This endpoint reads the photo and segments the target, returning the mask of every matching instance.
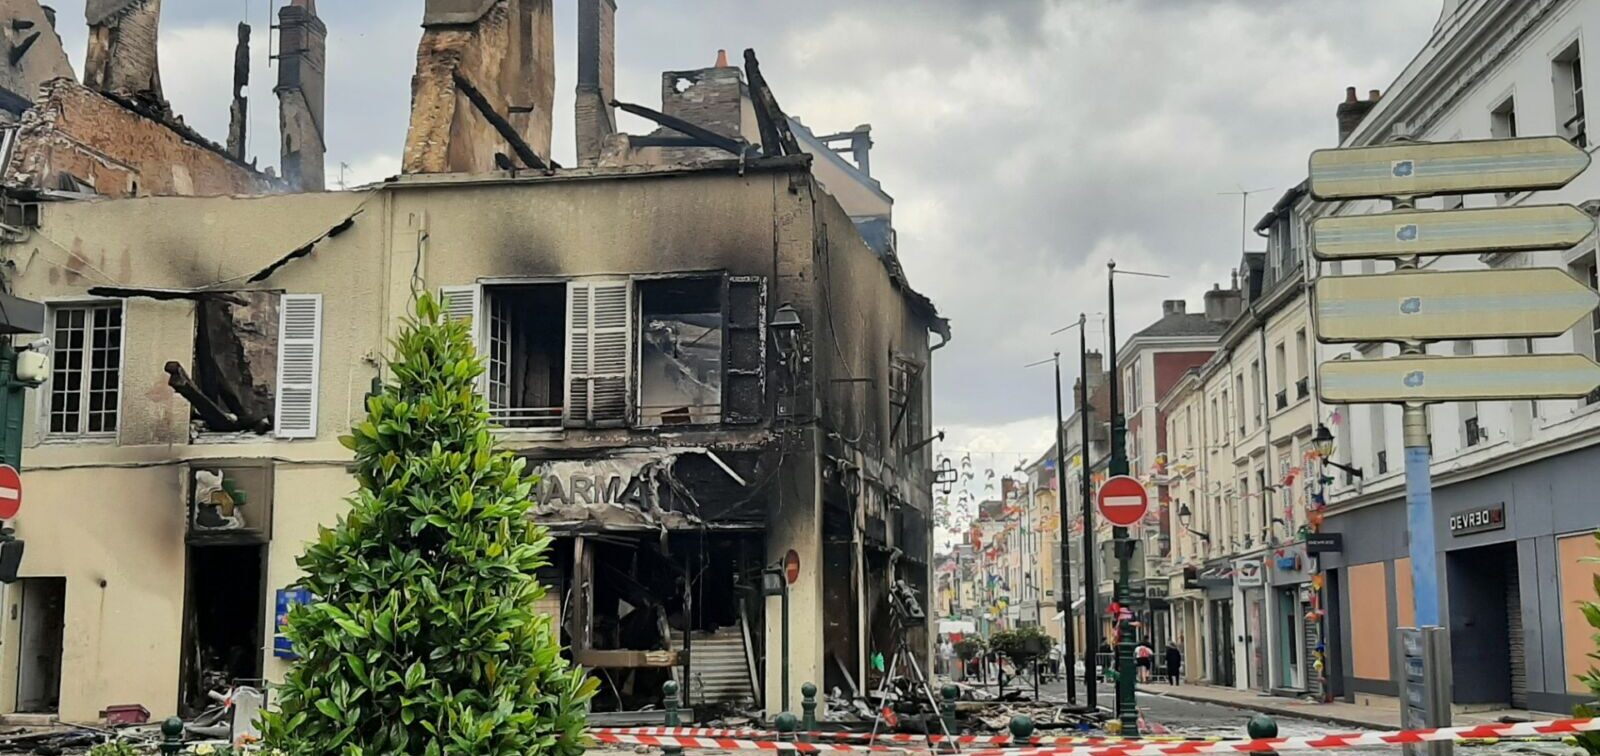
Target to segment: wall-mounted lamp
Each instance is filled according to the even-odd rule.
[[[1194,515],[1187,504],[1180,504],[1180,508],[1178,512],[1178,516],[1180,524],[1186,531],[1198,537],[1203,541],[1209,544],[1211,540],[1209,534],[1195,530],[1190,527],[1190,523]]]
[[[1335,439],[1329,429],[1324,425],[1319,424],[1317,431],[1312,441],[1319,454],[1320,458],[1325,465],[1341,470],[1357,478],[1363,478],[1362,469],[1335,462],[1331,458],[1335,443]]]
[[[785,362],[789,362],[791,358],[798,350],[800,333],[803,325],[797,310],[790,304],[784,303],[774,311],[772,318],[768,326],[772,332]]]

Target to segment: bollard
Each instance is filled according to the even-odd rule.
[[[665,724],[669,727],[678,727],[682,725],[679,710],[679,684],[674,680],[669,679],[662,685],[663,703],[665,714]],[[664,746],[662,750],[664,754],[681,754],[684,750],[679,746]]]
[[[1253,740],[1268,738],[1274,738],[1278,736],[1279,730],[1277,723],[1273,718],[1264,714],[1257,714],[1250,719],[1246,726],[1247,735]],[[1255,752],[1259,756],[1278,756],[1275,750],[1263,750]]]
[[[954,683],[947,683],[942,687],[941,692],[943,703],[941,714],[946,734],[953,735],[957,734],[956,704],[960,689]]]
[[[1013,746],[1030,744],[1035,725],[1031,718],[1023,715],[1012,716],[1009,726]]]
[[[815,732],[817,728],[816,712],[818,705],[816,697],[818,690],[814,684],[807,682],[801,686],[802,700],[802,730],[807,733]]]
[[[172,717],[165,720],[161,726],[162,741],[159,746],[160,753],[164,756],[176,756],[183,748],[184,723],[179,717]]]
[[[1251,739],[1273,738],[1278,736],[1279,730],[1278,726],[1273,718],[1264,714],[1257,714],[1250,719],[1246,726],[1247,733]]]
[[[774,720],[775,727],[778,733],[778,742],[793,742],[795,739],[795,732],[798,726],[798,721],[794,714],[787,712],[781,712]]]

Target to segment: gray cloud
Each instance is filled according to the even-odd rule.
[[[1120,292],[1119,332],[1125,336],[1154,317],[1160,299],[1197,296],[1213,282],[1225,282],[1239,255],[1239,198],[1220,195],[1239,186],[1275,188],[1251,199],[1252,222],[1282,190],[1302,180],[1308,152],[1334,141],[1333,110],[1345,87],[1385,88],[1425,41],[1439,10],[1436,2],[1270,0],[815,0],[804,4],[722,0],[621,0],[618,21],[620,97],[650,105],[658,99],[660,70],[710,65],[717,49],[755,47],[784,107],[818,129],[834,130],[870,121],[875,131],[874,173],[896,198],[902,260],[913,281],[955,321],[956,341],[936,359],[936,424],[958,430],[959,444],[1028,449],[1048,437],[1050,375],[1019,366],[1076,344],[1047,334],[1084,311],[1104,311],[1104,260],[1172,275],[1171,281],[1130,280]],[[404,139],[421,0],[324,0],[319,8],[329,24],[329,166],[347,161],[363,181],[395,169]],[[276,109],[266,55],[266,4],[165,0],[164,73],[170,96],[191,123],[217,138],[224,135],[233,26],[246,6],[257,31],[253,146],[265,165],[275,164]],[[574,3],[557,0],[557,159],[571,161]],[[58,1],[69,49],[82,60],[82,0]],[[624,120],[625,129],[646,131],[642,122]]]

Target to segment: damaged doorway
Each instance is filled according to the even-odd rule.
[[[187,591],[184,616],[179,709],[186,716],[192,716],[212,707],[209,691],[225,691],[236,683],[260,685],[266,600],[265,569],[267,545],[249,542],[245,544],[190,544],[187,548]]]
[[[636,711],[658,704],[661,684],[672,678],[683,686],[685,704],[695,707],[697,716],[710,709],[744,711],[759,707],[763,606],[759,589],[764,544],[757,533],[671,532],[664,541],[653,537],[636,539],[609,535],[579,536],[574,542],[572,613],[564,616],[572,633],[572,657],[602,682],[593,704],[595,712]]]
[[[21,579],[11,587],[21,593],[21,599],[15,606],[21,605],[16,707],[18,713],[56,713],[59,709],[60,690],[64,639],[66,579],[59,577]]]

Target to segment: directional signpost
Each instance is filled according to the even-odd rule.
[[[1321,278],[1314,286],[1319,339],[1325,343],[1500,338],[1511,332],[1534,338],[1561,335],[1600,305],[1600,296],[1562,270],[1551,268],[1433,272],[1410,271],[1387,274]]]
[[[1317,200],[1390,199],[1392,212],[1360,216],[1332,216],[1315,221],[1312,230],[1313,255],[1320,260],[1393,258],[1394,274],[1320,278],[1312,290],[1318,340],[1324,343],[1397,342],[1402,354],[1395,358],[1331,361],[1320,366],[1319,393],[1330,403],[1400,403],[1403,407],[1408,526],[1417,639],[1438,637],[1439,648],[1449,648],[1440,623],[1427,404],[1443,402],[1583,397],[1600,385],[1600,365],[1576,353],[1505,356],[1428,356],[1426,344],[1441,341],[1558,336],[1595,309],[1599,296],[1557,268],[1427,272],[1419,268],[1419,256],[1518,252],[1568,248],[1583,242],[1594,230],[1594,220],[1571,206],[1533,206],[1435,211],[1417,211],[1414,199],[1436,195],[1540,190],[1561,188],[1590,166],[1587,152],[1557,137],[1443,143],[1399,142],[1381,146],[1317,151],[1310,158],[1310,192]],[[1405,654],[1405,697],[1414,698],[1406,713],[1422,715],[1432,727],[1449,725],[1450,706],[1427,702],[1424,691],[1449,691],[1448,666],[1443,653],[1425,654]],[[1435,754],[1448,752],[1448,743],[1429,744]]]

